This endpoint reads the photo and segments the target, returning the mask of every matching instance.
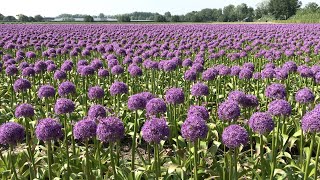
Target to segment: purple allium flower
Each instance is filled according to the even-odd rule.
[[[95,87],[90,87],[88,91],[88,95],[89,99],[100,99],[104,97],[104,90],[99,86],[93,86]]]
[[[0,127],[0,144],[7,145],[15,145],[20,142],[25,138],[25,131],[23,126],[17,123],[13,122],[9,122],[2,124]]]
[[[265,69],[261,71],[261,78],[264,79],[269,78],[273,78],[275,74],[275,72],[273,68],[265,68]]]
[[[166,121],[165,119],[153,118],[151,119],[146,121],[143,126],[141,132],[142,130],[142,136],[145,141],[149,143],[155,143],[159,144],[161,140],[166,140],[169,136],[170,131]]]
[[[207,85],[201,83],[197,83],[193,85],[191,89],[191,95],[196,96],[207,96],[209,93],[209,89]]]
[[[6,74],[9,76],[12,76],[16,74],[18,74],[18,68],[14,65],[9,65],[8,67],[7,65],[5,72],[6,70]]]
[[[59,95],[61,96],[65,96],[69,94],[73,94],[76,93],[76,89],[75,85],[71,82],[70,81],[67,81],[63,82],[59,85],[58,90]]]
[[[253,73],[253,79],[257,79],[255,80],[261,79],[261,73],[260,72],[257,72]]]
[[[187,70],[184,74],[184,79],[190,81],[195,81],[197,76],[197,72],[191,69],[189,70]]]
[[[298,90],[295,96],[295,100],[300,103],[308,103],[314,101],[315,97],[314,93],[308,88],[302,88],[304,89],[300,89],[299,92]]]
[[[93,67],[89,66],[81,66],[80,73],[81,76],[86,76],[93,75],[95,70],[94,69]]]
[[[75,105],[73,101],[69,99],[64,98],[60,98],[56,101],[54,109],[56,114],[58,115],[63,114],[72,113],[75,109]]]
[[[149,92],[142,92],[137,94],[139,94],[139,95],[143,96],[146,100],[147,102],[154,98],[156,98],[156,96]]]
[[[160,98],[154,98],[152,99],[148,102],[147,102],[146,106],[146,110],[147,114],[151,115],[155,115],[165,113],[167,109],[165,102]]]
[[[106,117],[106,110],[104,106],[100,105],[96,104],[98,105],[93,105],[89,108],[88,113],[88,117],[93,120],[104,118]]]
[[[301,122],[302,130],[305,132],[312,133],[316,133],[320,132],[320,112],[318,111],[309,111],[311,112],[307,112],[302,118]]]
[[[285,99],[286,95],[286,89],[284,85],[275,83],[270,85],[265,89],[265,96],[270,98],[273,99]]]
[[[38,69],[40,71],[38,72],[42,72],[46,71],[47,67],[47,63],[46,65],[45,61],[44,61],[40,60],[42,61],[37,61],[35,64],[35,69]]]
[[[30,67],[27,67],[23,69],[22,72],[22,76],[26,77],[30,76],[34,76],[35,75],[35,71],[34,68]]]
[[[241,67],[239,66],[232,66],[230,69],[230,75],[234,76],[238,76],[241,70]]]
[[[246,145],[248,142],[249,136],[245,128],[242,127],[238,125],[230,125],[223,130],[222,136],[222,140],[225,146],[226,146],[229,148],[237,148],[241,146],[239,145]]]
[[[166,91],[165,98],[167,103],[174,104],[181,104],[183,103],[185,99],[185,95],[184,94],[183,89],[179,88],[171,88]]]
[[[123,123],[119,118],[115,117],[109,117],[101,119],[97,127],[97,137],[100,141],[105,142],[114,142],[123,138],[124,137],[125,129]]]
[[[246,95],[243,91],[235,90],[230,92],[229,92],[228,96],[228,100],[236,101],[237,103],[242,104],[245,100]]]
[[[129,72],[131,76],[136,77],[137,76],[141,76],[142,75],[142,71],[140,67],[136,65],[132,65],[134,66],[130,66],[130,68],[128,68],[128,72]]]
[[[19,78],[21,79],[18,79],[14,82],[13,87],[15,92],[22,92],[26,91],[26,90],[31,88],[31,84],[30,81],[29,81],[26,79]]]
[[[140,110],[145,108],[146,107],[147,99],[143,96],[140,94],[136,94],[131,96],[130,96],[128,100],[128,109],[131,110],[137,110],[141,109]]]
[[[47,67],[47,71],[52,72],[54,72],[57,68],[58,67],[54,64],[49,64]]]
[[[109,76],[109,71],[106,69],[99,69],[98,72],[98,76],[101,77],[105,77]]]
[[[259,105],[259,101],[257,97],[253,95],[246,95],[244,100],[241,104],[241,106],[246,107],[244,108],[249,107],[257,107]]]
[[[208,110],[203,106],[193,105],[189,107],[188,112],[188,117],[195,116],[200,117],[204,120],[208,120],[209,118],[209,114]]]
[[[67,63],[63,63],[60,69],[63,71],[68,72],[66,71],[71,71],[73,67],[73,66]]]
[[[110,87],[110,94],[113,96],[120,94],[124,94],[128,93],[128,87],[125,83],[121,82],[114,82]]]
[[[38,93],[38,97],[41,98],[45,98],[54,97],[55,95],[55,90],[53,86],[49,85],[42,85],[39,89],[37,95]]]
[[[62,126],[59,122],[51,118],[40,119],[36,127],[35,133],[37,138],[40,140],[44,141],[57,140],[62,138],[63,137]]]
[[[271,115],[276,116],[287,116],[291,115],[292,108],[290,104],[287,101],[283,100],[275,100],[271,102],[270,102],[268,106],[268,111]]]
[[[62,80],[67,78],[67,75],[64,71],[58,70],[54,73],[54,79],[58,80]]]
[[[91,68],[92,67],[96,70],[102,68],[103,66],[103,62],[102,61],[98,59],[93,59],[95,60],[92,60],[90,64],[91,64]]]
[[[208,128],[205,121],[201,117],[195,116],[189,116],[191,117],[187,117],[187,118],[184,122],[181,127],[181,133],[183,138],[189,141],[194,142],[199,139],[205,138],[207,134],[208,130]]]
[[[250,69],[246,68],[242,68],[240,72],[239,73],[239,79],[251,79],[253,75],[253,73]]]
[[[283,68],[285,68],[289,70],[291,72],[295,72],[297,70],[297,66],[295,62],[291,61],[287,61],[287,62],[283,64]]]
[[[225,65],[222,66],[218,69],[219,73],[219,75],[225,76],[230,74],[231,70],[228,66],[223,66]]]
[[[124,72],[124,68],[120,65],[116,65],[111,68],[111,73],[114,75],[118,75],[123,73]]]
[[[19,118],[20,117],[30,117],[34,116],[35,112],[34,114],[34,109],[32,105],[24,103],[25,104],[21,104],[16,107],[15,112],[15,117]]]
[[[90,119],[84,119],[79,121],[74,125],[73,131],[74,137],[74,138],[79,140],[84,141],[96,136],[97,125],[96,122]]]
[[[206,81],[209,81],[215,79],[215,78],[218,74],[218,71],[217,70],[213,68],[210,68],[208,69],[202,73],[202,79]]]
[[[219,119],[224,120],[230,121],[232,120],[236,120],[240,115],[240,108],[238,104],[235,101],[229,100],[220,104],[218,108],[218,115]]]
[[[265,134],[271,132],[274,128],[274,123],[270,114],[269,113],[261,112],[255,112],[250,118],[248,122],[249,127],[255,132],[261,134]]]
[[[192,66],[192,62],[193,63],[191,59],[186,59],[182,62],[182,66],[185,67]]]
[[[242,66],[243,68],[247,68],[251,70],[252,71],[254,71],[255,67],[253,63],[249,62],[248,63],[244,63]]]

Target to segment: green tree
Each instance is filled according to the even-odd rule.
[[[269,9],[269,1],[264,1],[260,3],[257,6],[257,7],[255,11],[255,19],[259,19],[266,15],[268,15],[270,7]]]
[[[5,16],[4,15],[0,13],[0,21],[4,21],[3,20]]]
[[[31,16],[28,17],[28,22],[36,22],[35,18]]]
[[[3,21],[8,22],[13,22],[18,20],[13,16],[5,16],[3,19]]]
[[[201,20],[204,21],[208,22],[209,21],[213,21],[213,10],[208,8],[205,8],[198,12],[198,15]]]
[[[270,0],[269,5],[269,9],[270,13],[274,15],[276,19],[287,19],[292,16],[296,14],[297,10],[301,7],[301,2],[297,0]]]
[[[212,21],[217,21],[221,20],[222,16],[223,16],[222,11],[222,9],[212,9]]]
[[[92,16],[88,15],[84,17],[84,22],[94,22],[94,18]]]
[[[29,20],[28,16],[22,14],[18,14],[20,15],[17,15],[18,19],[18,21],[23,22],[28,22]]]
[[[320,8],[318,4],[314,2],[311,2],[307,4],[306,5],[303,9],[307,12],[310,13],[314,13],[320,10]]]
[[[36,15],[34,18],[36,22],[40,22],[44,21],[44,18],[40,15]]]
[[[156,13],[154,17],[154,21],[157,22],[166,22],[166,20],[165,16],[161,15],[157,13]]]
[[[223,21],[226,22],[233,22],[237,20],[235,9],[235,6],[233,5],[227,5],[229,6],[225,6],[223,9]]]
[[[165,12],[164,16],[165,16],[166,21],[171,21],[172,16],[170,12]]]
[[[118,15],[117,18],[118,22],[130,22],[131,20],[130,16],[127,14],[123,14],[125,15]]]
[[[248,7],[245,3],[241,3],[243,4],[238,5],[235,10],[236,15],[236,19],[239,21],[242,21],[248,17],[248,11],[249,13]]]
[[[171,22],[180,22],[180,17],[177,15],[175,15],[171,17]]]

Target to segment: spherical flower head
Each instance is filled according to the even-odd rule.
[[[253,75],[253,74],[252,70],[251,70],[247,68],[242,68],[240,72],[239,73],[239,79],[251,79]]]
[[[139,110],[139,109],[141,110],[145,108],[146,107],[147,99],[143,96],[140,94],[136,94],[131,96],[130,96],[128,100],[128,109],[131,110]]]
[[[271,102],[270,102],[268,106],[268,111],[271,115],[276,116],[287,116],[291,115],[292,108],[290,104],[287,101],[283,100],[275,100]]]
[[[257,72],[253,73],[253,79],[257,80],[260,79],[261,79],[261,73],[260,72]]]
[[[35,68],[39,70],[39,72],[43,72],[46,71],[47,67],[47,63],[46,65],[45,61],[40,60],[42,61],[37,61],[35,64]]]
[[[195,70],[191,69],[189,70],[187,70],[184,74],[184,79],[190,81],[195,81],[197,76],[197,72]]]
[[[270,85],[265,89],[265,96],[270,98],[273,99],[285,99],[286,95],[286,89],[284,85],[275,83]]]
[[[174,104],[181,104],[183,103],[185,99],[185,95],[184,94],[183,89],[179,88],[171,88],[166,91],[165,98],[167,103]]]
[[[97,70],[98,69],[102,68],[103,66],[103,62],[102,61],[98,59],[93,59],[95,60],[91,61],[91,67],[92,67]]]
[[[58,90],[59,95],[61,96],[65,96],[69,94],[74,94],[76,91],[76,87],[73,83],[69,81],[64,81],[66,82],[63,82],[59,85]]]
[[[156,115],[161,114],[166,112],[167,108],[165,102],[160,98],[155,98],[151,99],[148,103],[147,101],[146,107],[146,110],[147,114],[152,115]]]
[[[245,63],[241,66],[244,68],[251,69],[249,70],[254,71],[255,67],[253,63],[249,62],[247,63]]]
[[[261,134],[265,134],[271,132],[274,128],[274,123],[270,114],[269,113],[261,112],[255,112],[250,118],[248,122],[249,127],[255,132]]]
[[[15,112],[15,117],[19,118],[20,117],[30,117],[34,116],[35,112],[34,114],[34,109],[32,105],[24,103],[25,104],[21,104],[16,107]]]
[[[67,76],[66,72],[59,70],[57,70],[54,74],[54,79],[57,80],[62,80],[67,78]]]
[[[235,90],[230,92],[229,92],[228,96],[228,100],[236,101],[236,102],[240,104],[244,102],[246,95],[243,91]]]
[[[225,76],[230,74],[231,70],[228,66],[223,66],[225,65],[221,66],[222,67],[218,69],[219,73],[219,75]]]
[[[295,100],[300,103],[309,103],[313,101],[314,101],[315,97],[314,93],[308,88],[302,88],[304,89],[300,89],[299,92],[298,90],[295,96]]]
[[[262,79],[273,78],[275,74],[275,72],[273,68],[265,68],[265,69],[261,71],[261,77]]]
[[[30,76],[30,77],[35,75],[35,71],[34,68],[30,67],[27,67],[23,69],[22,72],[22,76],[26,77]]]
[[[220,104],[218,108],[218,116],[220,120],[228,120],[226,121],[236,120],[240,115],[240,108],[238,104],[234,101],[229,100]]]
[[[97,125],[96,122],[90,119],[84,119],[79,121],[74,125],[73,132],[74,138],[78,140],[84,141],[96,136]]]
[[[130,70],[129,68],[128,71],[132,77],[141,76],[142,74],[142,70],[139,66],[135,65],[134,66],[130,66]]]
[[[125,83],[121,82],[114,82],[110,87],[110,94],[113,96],[121,94],[125,94],[128,93],[128,87]]]
[[[165,119],[153,118],[151,119],[146,121],[143,126],[141,132],[142,130],[142,136],[145,141],[149,143],[154,143],[159,144],[161,140],[166,140],[169,136],[170,131],[166,121]]]
[[[38,93],[38,97],[41,98],[45,98],[54,97],[55,95],[55,90],[53,86],[49,85],[42,85],[39,89],[37,95]]]
[[[47,71],[52,72],[54,72],[57,68],[58,67],[54,64],[49,64],[47,67]]]
[[[22,142],[25,136],[25,131],[23,126],[17,123],[13,122],[9,122],[2,124],[0,127],[0,144],[7,145],[15,145],[20,142]]]
[[[56,101],[54,109],[56,114],[58,115],[63,114],[72,113],[75,109],[75,105],[73,101],[69,99],[64,98],[60,98]]]
[[[137,93],[142,96],[146,99],[146,102],[148,102],[152,99],[157,97],[156,96],[149,92],[140,92],[142,93]]]
[[[26,91],[26,90],[31,88],[31,84],[30,81],[29,81],[26,79],[19,78],[21,79],[18,79],[14,82],[13,87],[15,92],[22,92]]]
[[[104,97],[104,93],[105,94],[103,89],[99,86],[93,86],[95,87],[90,87],[88,91],[88,95],[89,99],[100,99]]]
[[[98,72],[98,76],[101,77],[108,77],[109,75],[109,71],[106,69],[99,69]]]
[[[88,112],[88,116],[89,118],[94,120],[104,118],[106,117],[106,110],[104,106],[100,105],[93,105],[89,108]]]
[[[109,60],[108,61],[108,68],[110,68],[110,69],[115,66],[119,64],[118,60],[116,59],[111,59]]]
[[[222,136],[222,140],[225,146],[232,149],[240,147],[242,145],[246,145],[248,142],[249,136],[245,128],[242,127],[238,125],[230,125],[223,130]]]
[[[94,69],[93,67],[89,66],[82,66],[80,70],[80,75],[82,76],[86,76],[93,75],[95,70]]]
[[[193,63],[191,59],[185,59],[182,63],[183,68],[184,67],[187,67],[192,66]]]
[[[51,118],[40,119],[36,127],[35,133],[37,138],[40,140],[44,141],[57,140],[62,138],[63,137],[62,126],[59,122]]]
[[[209,94],[209,90],[208,86],[202,83],[197,83],[193,85],[191,89],[191,95],[196,96],[207,96]]]
[[[241,106],[246,108],[249,107],[257,107],[259,105],[259,101],[257,97],[253,95],[246,95],[243,102],[241,102],[240,106],[241,104]]]
[[[61,67],[61,70],[67,72],[67,71],[71,71],[73,67],[73,66],[67,63],[63,63]]]
[[[283,64],[283,68],[285,68],[289,70],[290,72],[294,72],[297,71],[297,66],[295,62],[293,61],[287,61],[287,62]]]
[[[202,73],[202,79],[206,81],[212,81],[210,80],[216,79],[214,78],[218,75],[218,71],[217,70],[213,68],[210,68],[206,70]]]
[[[206,137],[208,130],[205,120],[204,121],[201,117],[195,116],[189,116],[191,117],[187,117],[187,118],[184,122],[181,127],[181,131],[182,137],[188,141],[194,142],[198,140]]]
[[[208,110],[203,106],[193,105],[189,107],[188,112],[188,117],[195,116],[200,117],[204,120],[208,120],[209,118],[209,114]]]
[[[18,74],[18,68],[14,65],[9,65],[8,67],[7,65],[5,72],[6,70],[6,74],[9,76],[12,76],[16,74]]]
[[[106,117],[108,118],[101,119],[97,127],[97,137],[100,141],[105,142],[116,142],[116,141],[121,139],[124,137],[125,129],[123,123],[119,118],[115,117]]]
[[[124,72],[124,68],[120,65],[116,65],[111,68],[111,73],[114,75],[118,75],[123,73]]]
[[[233,76],[238,76],[241,70],[241,67],[239,66],[232,66],[230,69],[230,75]]]
[[[316,110],[308,112],[302,117],[301,123],[303,131],[309,133],[316,133],[320,132],[320,111],[314,111]]]

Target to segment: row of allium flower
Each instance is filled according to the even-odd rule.
[[[179,179],[319,179],[320,125],[319,85],[320,81],[320,54],[320,25],[290,25],[22,25],[0,25],[0,178],[8,179]]]

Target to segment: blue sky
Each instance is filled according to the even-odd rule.
[[[237,0],[111,0],[47,0],[1,0],[0,14],[11,15],[24,14],[33,16],[39,14],[46,16],[56,16],[63,13],[97,15],[100,13],[111,15],[134,12],[135,11],[154,12],[158,12],[162,14],[167,11],[169,11],[173,14],[184,14],[193,10],[200,10],[204,8],[221,8],[227,5],[232,4],[237,5],[243,2],[255,8],[258,3],[263,2],[263,0],[245,0],[241,1]],[[320,4],[320,0],[301,0],[304,5],[309,2],[315,2]]]

